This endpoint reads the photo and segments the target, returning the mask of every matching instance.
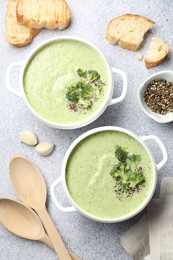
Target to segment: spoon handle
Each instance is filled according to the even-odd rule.
[[[54,248],[50,239],[46,233],[45,233],[43,237],[40,239],[38,240],[41,242],[45,244],[51,248],[54,249]],[[72,253],[72,252],[69,251],[69,253],[72,259],[75,260],[80,260],[80,258]]]
[[[59,260],[72,260],[71,256],[70,256],[68,251],[63,242],[60,235],[56,229],[46,209],[47,208],[43,208],[43,209],[36,210],[36,211],[40,218],[44,226],[51,241],[53,245],[54,249],[56,252],[59,258]]]
[[[42,238],[39,239],[39,241],[45,244],[51,248],[54,249],[54,248],[51,241],[46,233],[45,233]]]

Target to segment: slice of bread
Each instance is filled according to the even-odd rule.
[[[65,0],[29,0],[31,1],[25,0],[18,0],[17,9],[16,11],[17,17],[18,22],[30,28],[40,29],[44,27],[47,28],[52,29],[56,29],[62,30],[69,26],[71,15],[69,7]]]
[[[156,66],[162,62],[165,58],[169,51],[169,45],[165,43],[164,42],[162,38],[158,36],[154,36],[156,37],[153,37],[150,43],[148,54],[146,58],[144,59],[145,65],[146,68],[150,68]]]
[[[16,14],[16,7],[18,0],[8,0],[7,4],[6,21],[5,20],[6,28],[6,40],[11,44],[17,47],[22,47],[26,45],[31,42],[34,37],[39,33],[39,30],[35,29],[31,29],[19,24],[17,21]]]
[[[119,46],[130,50],[135,51],[138,49],[144,38],[145,33],[154,25],[153,21],[145,17],[137,15],[131,14],[125,14],[123,15],[118,17],[111,20],[108,25],[107,27],[106,38],[107,39],[109,43],[114,45],[118,43]]]

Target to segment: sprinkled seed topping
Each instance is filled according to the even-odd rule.
[[[173,83],[162,79],[158,79],[160,80],[154,80],[148,84],[148,85],[144,93],[144,99],[147,105],[153,112],[163,115],[165,115],[170,112],[173,112]]]

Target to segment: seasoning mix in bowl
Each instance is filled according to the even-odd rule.
[[[163,71],[156,73],[147,79],[140,87],[138,91],[138,97],[140,105],[143,111],[143,112],[156,121],[160,123],[166,123],[172,121],[173,121],[173,72],[171,71]]]
[[[159,80],[154,80],[149,84],[148,85],[144,93],[144,99],[147,105],[153,112],[165,115],[170,112],[173,112],[173,83],[166,80],[161,79]]]

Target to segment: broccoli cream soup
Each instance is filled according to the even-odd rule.
[[[40,49],[32,58],[26,68],[23,79],[25,95],[32,108],[42,117],[52,122],[66,124],[71,124],[83,121],[94,114],[100,107],[104,101],[107,94],[108,85],[110,85],[109,72],[107,65],[101,56],[96,50],[85,43],[73,40],[59,40],[48,44]]]
[[[90,135],[81,141],[73,150],[68,160],[66,170],[66,181],[68,190],[71,196],[78,206],[86,212],[100,218],[114,218],[124,216],[131,213],[143,203],[150,193],[153,181],[152,163],[148,154],[144,147],[134,138],[122,132],[109,130]]]

